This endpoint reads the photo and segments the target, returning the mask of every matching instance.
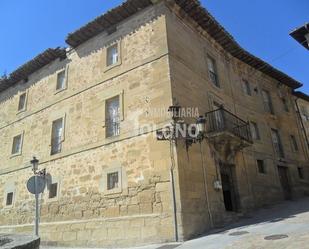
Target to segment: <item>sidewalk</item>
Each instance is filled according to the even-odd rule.
[[[250,218],[244,219],[223,229],[210,232],[208,235],[182,243],[174,243],[163,245],[152,245],[141,247],[135,247],[130,249],[171,249],[175,248],[180,249],[305,249],[309,248],[309,198],[295,201],[287,201],[275,206],[258,210]],[[66,248],[40,247],[43,249],[68,249]]]

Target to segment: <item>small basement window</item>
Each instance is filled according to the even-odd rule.
[[[7,192],[6,199],[6,206],[11,206],[13,203],[13,197],[14,193],[13,192],[9,192],[8,194]]]
[[[108,173],[107,176],[107,190],[109,190],[114,189],[119,187],[119,173],[117,172],[111,172],[113,173]]]
[[[49,199],[51,199],[57,197],[58,185],[58,183],[53,183],[49,185]]]

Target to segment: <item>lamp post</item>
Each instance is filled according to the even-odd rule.
[[[196,123],[198,131],[198,139],[201,140],[204,138],[205,129],[206,119],[204,116],[199,116],[197,119]]]
[[[35,198],[35,235],[38,236],[39,236],[39,200],[38,185],[37,187],[38,181],[38,177],[37,173],[39,161],[36,157],[32,157],[34,158],[29,162],[32,164],[32,169],[35,177],[34,180]]]
[[[168,108],[168,112],[171,113],[172,118],[175,122],[176,121],[180,118],[180,111],[181,107],[177,105],[173,105],[175,106],[171,106]]]
[[[30,162],[33,168],[33,171],[35,175],[38,169],[39,160],[34,156],[32,160]]]

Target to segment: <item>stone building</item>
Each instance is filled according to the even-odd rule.
[[[309,50],[309,23],[306,23],[306,24],[294,30],[290,33],[291,36],[304,47],[308,50]]]
[[[0,83],[0,212],[0,232],[30,233],[33,229],[34,198],[26,189],[27,179],[32,175],[30,161],[33,155],[40,160],[39,168],[47,171],[47,186],[41,197],[41,219],[40,234],[43,242],[59,245],[102,246],[121,246],[189,239],[221,224],[228,222],[250,210],[288,198],[298,198],[308,193],[308,149],[303,131],[295,108],[293,91],[302,85],[297,81],[241,48],[228,32],[195,0],[129,0],[120,6],[108,12],[69,35],[66,40],[68,49],[48,49],[12,73]],[[200,142],[180,138],[175,141],[158,141],[156,132],[174,120],[168,115],[152,115],[154,110],[164,110],[177,105],[187,109],[198,109],[198,114],[206,117],[206,130]],[[197,117],[182,117],[185,123],[194,123]]]
[[[305,143],[309,146],[309,97],[308,95],[304,93],[299,91],[295,91],[294,93],[293,91],[295,105],[296,113],[298,114],[299,120],[298,118],[299,126],[305,139]]]

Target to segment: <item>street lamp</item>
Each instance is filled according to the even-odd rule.
[[[196,123],[199,135],[203,135],[205,131],[206,118],[203,116],[199,116],[197,119]]]
[[[32,160],[30,162],[32,165],[34,174],[37,172],[38,168],[39,160],[34,156]]]
[[[173,105],[175,106],[169,106],[168,111],[170,113],[171,113],[173,120],[178,120],[180,117],[180,112],[179,114],[181,107],[177,105]]]

